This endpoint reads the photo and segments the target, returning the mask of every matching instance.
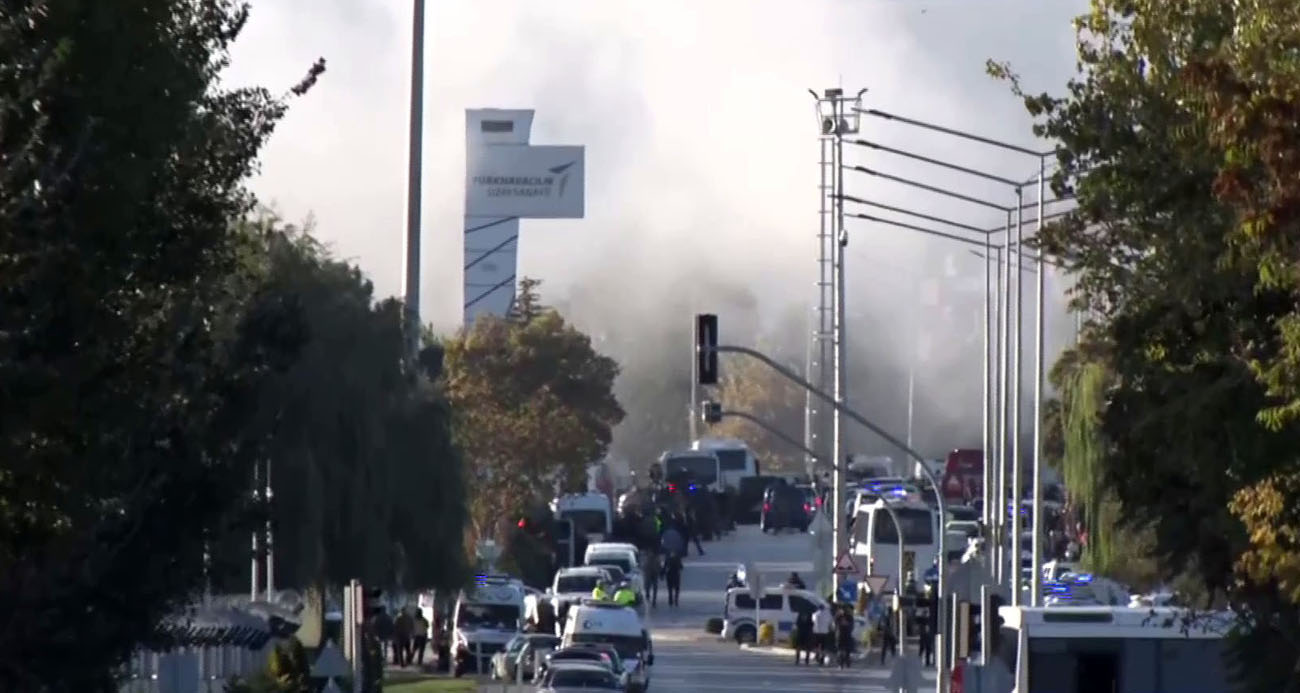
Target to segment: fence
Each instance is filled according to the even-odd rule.
[[[246,679],[266,670],[269,654],[275,644],[271,641],[258,651],[236,646],[187,647],[167,652],[141,651],[134,655],[126,666],[118,693],[224,693],[227,683],[234,678]]]

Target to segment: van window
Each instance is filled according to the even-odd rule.
[[[576,527],[583,532],[604,534],[608,531],[607,524],[608,515],[604,510],[588,509],[566,509],[559,512],[560,518],[571,520]]]
[[[804,597],[797,595],[789,595],[790,610],[797,613],[812,613],[818,610],[817,606]]]
[[[898,540],[893,518],[896,515],[903,526],[903,538],[905,545],[915,545],[930,544],[934,542],[933,531],[933,515],[931,511],[914,508],[897,508],[893,514],[883,510],[876,512],[874,538],[877,543],[890,544],[897,544]]]
[[[735,593],[735,605],[737,609],[746,609],[751,610],[755,609],[755,603],[753,599],[749,594],[743,593]]]
[[[702,456],[683,455],[679,456],[671,456],[665,459],[663,465],[666,478],[672,479],[676,475],[689,475],[699,484],[707,486],[716,483],[718,479],[717,471],[719,464],[716,456]]]
[[[783,594],[771,594],[762,596],[759,609],[764,610],[782,610],[784,605]]]
[[[747,451],[740,449],[715,449],[713,451],[719,460],[720,468],[725,471],[741,471],[746,469],[748,456]]]

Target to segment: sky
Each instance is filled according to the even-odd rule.
[[[429,0],[426,19],[422,318],[443,333],[455,330],[460,321],[466,108],[536,108],[532,143],[586,146],[586,218],[523,221],[518,274],[543,279],[543,292],[579,314],[618,299],[629,323],[600,329],[644,329],[654,319],[687,320],[655,314],[656,296],[703,273],[747,288],[772,320],[812,301],[818,221],[818,123],[809,89],[865,89],[864,106],[1039,149],[1023,106],[1006,86],[985,75],[985,60],[1010,61],[1028,91],[1061,93],[1076,67],[1072,18],[1086,9],[1087,0],[575,0]],[[225,79],[230,86],[260,84],[279,92],[296,82],[316,57],[327,59],[327,70],[311,93],[295,102],[266,149],[253,188],[288,220],[315,217],[315,235],[370,274],[380,296],[402,292],[411,21],[410,0],[253,0],[253,12]],[[865,221],[852,220],[847,263],[849,309],[898,325],[923,296],[918,277],[938,275],[982,282],[983,262],[960,245]],[[864,116],[860,137],[1023,181],[1036,172],[1037,160]],[[1003,224],[1005,213],[851,172],[845,178],[848,193],[987,228]],[[1010,188],[858,147],[847,147],[846,161],[1006,205],[1015,202]],[[1071,320],[1059,306],[1065,281],[1049,275],[1048,352],[1068,342]],[[926,328],[927,350],[949,342],[943,323]],[[877,339],[850,328],[849,341]],[[965,301],[958,311],[978,310],[978,302]]]

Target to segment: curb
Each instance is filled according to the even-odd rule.
[[[779,656],[789,658],[794,654],[794,650],[790,648],[785,648],[773,646],[759,646],[745,643],[739,646],[740,650],[757,654],[769,656]],[[852,653],[853,660],[861,660],[866,658],[868,655],[859,649]]]

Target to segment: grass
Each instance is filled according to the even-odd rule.
[[[399,678],[400,683],[387,680],[384,687],[385,693],[476,693],[478,684],[472,679],[437,678],[413,679]]]

